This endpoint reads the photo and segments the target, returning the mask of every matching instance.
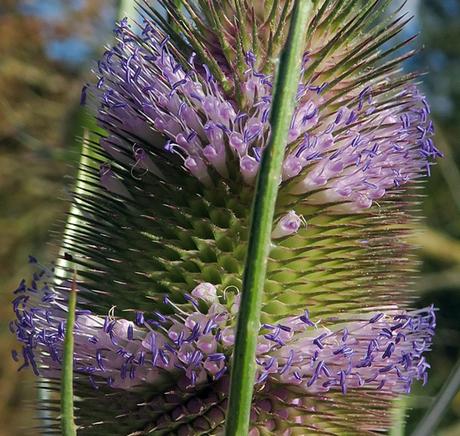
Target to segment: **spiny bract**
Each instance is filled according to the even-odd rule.
[[[81,434],[219,434],[223,430],[235,327],[248,234],[250,208],[260,159],[270,134],[269,118],[277,59],[285,40],[293,1],[182,1],[180,10],[167,0],[161,2],[170,20],[144,2],[138,5],[145,15],[142,26],[122,20],[115,29],[117,44],[106,51],[96,70],[97,84],[84,86],[81,102],[92,107],[105,134],[94,133],[85,144],[79,183],[64,245],[79,275],[79,305],[75,335],[75,366],[77,397],[77,421]],[[410,310],[416,262],[407,239],[416,219],[421,178],[439,154],[432,141],[433,128],[426,101],[412,82],[415,76],[401,73],[399,64],[410,55],[392,56],[405,44],[390,43],[408,21],[402,14],[384,12],[389,0],[367,2],[316,0],[309,24],[295,111],[290,128],[274,223],[260,330],[257,354],[257,377],[250,434],[369,434],[385,432],[391,425],[390,401],[399,393],[408,392],[414,379],[426,381],[428,364],[422,354],[429,349],[436,322],[433,309]],[[23,364],[53,381],[59,377],[69,284],[62,266],[55,272],[40,268],[29,286],[22,281],[13,304],[17,318],[10,326],[22,343]]]

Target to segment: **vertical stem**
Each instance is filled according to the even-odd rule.
[[[74,277],[71,289],[69,293],[68,314],[64,342],[64,352],[62,368],[61,391],[61,414],[62,434],[65,436],[76,436],[76,426],[74,420],[73,391],[73,362],[74,340],[73,333],[75,321],[76,299],[76,273],[74,273]]]
[[[235,347],[231,376],[230,393],[225,436],[242,436],[248,434],[251,407],[256,368],[255,357],[258,333],[260,326],[260,313],[269,252],[271,240],[272,224],[282,165],[290,125],[294,110],[296,94],[300,78],[301,61],[304,49],[308,20],[312,5],[311,0],[295,0],[287,42],[280,59],[280,64],[277,75],[270,120],[271,128],[271,138],[263,154],[255,191],[247,256],[244,270],[242,295],[237,327]]]
[[[406,420],[408,401],[407,396],[401,396],[393,401],[392,408],[393,406],[392,415],[392,426],[390,430],[389,436],[404,436],[405,432]]]
[[[454,368],[451,372],[448,379],[443,386],[437,397],[433,401],[432,405],[423,418],[418,424],[415,430],[412,434],[412,436],[429,436],[435,434],[435,431],[444,414],[455,396],[458,392],[460,387],[460,360],[458,360]]]

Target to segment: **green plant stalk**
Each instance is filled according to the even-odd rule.
[[[73,329],[75,316],[76,298],[76,273],[74,273],[73,283],[72,288],[69,294],[69,308],[64,346],[64,354],[60,396],[61,404],[61,413],[62,431],[63,435],[76,435],[73,412]],[[59,257],[56,262],[55,275],[56,281],[59,282],[69,278],[69,273],[72,263],[68,260],[65,247],[67,243],[71,243],[74,235],[74,226],[79,224],[79,217],[81,213],[75,201],[71,205],[63,235],[62,244]],[[85,175],[81,168],[82,165],[91,163],[86,155],[88,151],[87,141],[89,140],[89,130],[85,128],[83,134],[80,160],[79,164],[80,168],[77,175],[77,182],[75,188],[75,193],[78,194],[82,192],[85,187]],[[41,388],[39,392],[40,399],[49,401],[50,397],[49,391]],[[43,424],[48,424],[49,416],[42,416]],[[90,124],[95,122],[88,120],[86,124]],[[80,111],[80,119],[82,114]]]
[[[71,289],[69,293],[68,314],[64,342],[64,349],[61,384],[61,418],[62,434],[65,436],[74,436],[77,434],[74,419],[73,384],[73,364],[74,340],[73,333],[75,321],[76,299],[77,290],[76,289],[76,273],[74,273],[74,277]]]
[[[406,423],[407,409],[408,404],[407,397],[403,396],[400,396],[393,401],[392,420],[392,427],[389,433],[389,436],[404,436]]]
[[[260,314],[269,252],[270,248],[273,219],[283,160],[288,137],[288,132],[294,111],[295,98],[300,78],[301,61],[305,44],[308,20],[312,6],[311,0],[295,0],[287,42],[280,59],[275,88],[270,120],[271,128],[271,138],[263,154],[256,186],[252,211],[249,241],[244,273],[242,295],[237,326],[235,348],[232,367],[229,402],[225,432],[226,436],[242,436],[248,434],[250,414],[255,378],[256,366],[255,354],[260,323]]]
[[[423,418],[418,424],[411,436],[430,436],[435,434],[435,430],[453,399],[460,389],[460,360],[458,360],[454,368],[451,372],[448,379],[435,399]]]

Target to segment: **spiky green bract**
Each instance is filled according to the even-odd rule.
[[[235,348],[233,357],[226,426],[225,431],[226,436],[235,436],[248,433],[256,370],[256,350],[258,338],[252,333],[260,327],[260,316],[273,223],[273,217],[284,157],[289,135],[289,131],[296,103],[296,95],[301,72],[301,66],[308,19],[312,8],[311,0],[297,0],[294,5],[288,40],[284,51],[280,59],[280,65],[277,72],[273,102],[270,120],[271,130],[271,137],[262,157],[254,195],[248,244],[248,249],[243,277],[241,300],[236,335]]]
[[[256,69],[271,73],[278,60],[279,55],[287,36],[289,20],[294,2],[293,0],[254,1],[250,2],[221,0],[217,2],[202,0],[181,0],[182,8],[178,8],[173,0],[164,0],[159,2],[169,16],[169,21],[165,20],[160,12],[146,0],[140,0],[139,8],[162,28],[166,34],[170,35],[185,63],[190,52],[196,52],[207,65],[222,87],[230,93],[239,93],[237,85],[242,81],[247,67],[244,60],[248,51],[253,52],[257,58]],[[397,34],[408,20],[404,15],[397,18],[398,11],[383,19],[383,12],[392,0],[376,0],[361,2],[346,0],[315,0],[315,13],[309,25],[309,33],[316,36],[307,41],[306,49],[314,53],[316,59],[315,74],[321,73],[324,82],[330,76],[340,80],[351,74],[364,71],[363,66],[372,64],[383,56],[377,50],[388,40]],[[338,62],[332,62],[333,55],[346,48],[349,55]]]
[[[242,289],[242,274],[248,241],[249,213],[254,191],[240,171],[238,157],[234,152],[226,152],[225,177],[209,164],[205,184],[184,167],[184,157],[165,148],[166,137],[158,133],[148,111],[150,107],[140,105],[128,82],[138,74],[128,63],[134,43],[158,60],[158,53],[134,32],[120,35],[129,39],[129,52],[116,52],[127,76],[116,74],[105,77],[109,87],[116,87],[128,103],[122,112],[111,103],[108,117],[106,107],[98,112],[98,119],[109,132],[110,153],[96,141],[87,140],[88,161],[80,166],[86,187],[75,193],[79,219],[72,224],[72,239],[65,242],[64,251],[71,253],[79,273],[81,304],[104,316],[114,305],[125,319],[134,319],[134,311],[170,313],[171,307],[162,303],[165,293],[178,308],[190,309],[190,303],[184,296],[203,281],[216,285],[221,303],[231,306],[235,292]],[[406,307],[414,298],[411,290],[417,264],[406,240],[416,219],[420,187],[417,170],[412,173],[411,184],[395,186],[369,208],[355,209],[335,200],[317,201],[322,189],[296,194],[292,188],[309,170],[281,183],[275,213],[275,224],[293,209],[308,224],[275,240],[270,252],[262,306],[262,322],[275,323],[280,319],[300,313],[307,305],[315,319]],[[406,19],[394,13],[385,18],[381,11],[389,1],[371,1],[358,8],[353,0],[318,0],[308,25],[305,49],[309,54],[302,83],[322,89],[317,124],[323,131],[343,106],[349,111],[360,104],[358,95],[370,85],[377,110],[365,116],[363,121],[349,124],[364,135],[375,130],[384,139],[400,117],[415,106],[413,93],[401,94],[411,77],[399,74],[400,62],[410,56],[410,52],[395,59],[386,60],[399,47],[393,46],[385,51],[380,47],[401,31]],[[171,12],[169,21],[142,2],[142,8],[171,53],[203,85],[224,96],[235,111],[251,112],[253,102],[242,87],[247,65],[248,46],[254,53],[254,70],[271,74],[284,41],[293,1],[253,2],[247,15],[247,2],[183,1],[183,13],[173,8],[173,1],[162,2]],[[177,380],[166,377],[163,386],[147,386],[128,391],[109,387],[91,388],[86,376],[76,376],[77,418],[81,434],[108,435],[123,434],[173,434],[183,422],[195,429],[199,420],[207,420],[211,429],[200,434],[214,434],[223,428],[226,392],[212,382],[188,395],[177,389]],[[331,434],[368,434],[385,432],[390,426],[392,394],[383,394],[364,388],[343,393],[300,394],[294,390],[280,396],[272,385],[273,392],[256,392],[257,400],[269,396],[274,408],[264,412],[264,418],[251,424],[259,431]],[[140,146],[156,168],[146,171],[132,156]],[[97,168],[104,164],[104,177],[109,173],[107,161],[110,165],[110,182],[117,194],[101,188]],[[191,395],[213,405],[194,414],[190,412]],[[152,415],[165,417],[161,433],[152,428]],[[378,116],[393,111],[397,121],[386,125]],[[173,87],[164,77],[155,72],[150,80]],[[204,64],[217,82],[207,80]],[[197,55],[194,66],[187,60],[194,51]],[[128,124],[128,115],[141,126]],[[285,416],[273,411],[287,410]],[[143,73],[153,71],[147,65]],[[271,431],[264,427],[270,421]],[[308,420],[297,418],[307,414]],[[179,418],[174,413],[183,410]]]

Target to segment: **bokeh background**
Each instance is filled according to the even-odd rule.
[[[79,137],[84,116],[79,107],[80,91],[105,44],[110,42],[113,23],[119,12],[121,2],[114,0],[0,0],[0,436],[24,435],[26,428],[36,424],[35,407],[38,401],[30,374],[19,373],[10,355],[15,340],[8,330],[8,323],[11,318],[11,292],[23,276],[28,276],[27,256],[32,253],[45,263],[53,260],[68,205],[68,195],[79,151]],[[428,407],[460,357],[460,44],[460,0],[409,0],[406,7],[414,17],[403,36],[421,32],[416,44],[423,49],[404,66],[411,70],[417,69],[429,73],[422,77],[422,85],[430,100],[437,129],[436,142],[446,157],[433,168],[422,206],[426,217],[415,237],[422,265],[422,274],[416,286],[419,306],[434,303],[438,308],[438,329],[430,361],[432,368],[428,385],[423,389],[416,389],[407,401],[409,418],[405,433],[409,435]],[[460,436],[460,394],[456,394],[447,411],[437,433],[441,436]]]

